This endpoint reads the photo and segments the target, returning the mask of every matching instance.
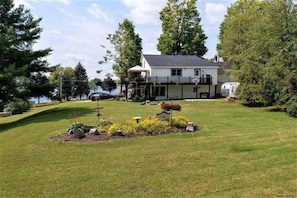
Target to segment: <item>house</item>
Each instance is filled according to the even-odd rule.
[[[219,61],[221,62],[217,62],[219,66],[218,71],[218,77],[217,90],[216,92],[221,94],[223,97],[223,93],[221,93],[221,88],[224,83],[229,82],[233,82],[234,80],[231,75],[232,69],[233,71],[231,64],[229,64],[223,61]]]
[[[211,98],[217,95],[216,91],[218,70],[218,64],[193,55],[151,55],[143,54],[141,57],[141,66],[136,66],[128,70],[129,73],[138,72],[143,77],[136,79],[131,78],[125,83],[130,84],[129,93],[131,95],[144,95],[147,99],[151,97],[157,100],[179,99],[192,98]]]

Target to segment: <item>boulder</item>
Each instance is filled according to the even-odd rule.
[[[186,131],[189,132],[195,132],[197,129],[197,125],[192,122],[190,122],[187,124]]]
[[[89,134],[98,135],[100,134],[97,129],[98,128],[92,128],[89,130]]]
[[[68,131],[69,136],[71,134],[73,134],[73,128],[69,128]]]
[[[79,128],[73,128],[72,131],[73,129],[73,134],[75,138],[81,139],[87,136],[83,133],[85,132]]]
[[[116,130],[116,135],[119,136],[124,136],[122,130]]]

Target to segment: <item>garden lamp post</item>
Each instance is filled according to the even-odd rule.
[[[59,73],[59,80],[60,88],[59,92],[60,90],[59,94],[61,101],[62,99],[62,89],[63,79],[64,73],[65,72],[61,71]]]

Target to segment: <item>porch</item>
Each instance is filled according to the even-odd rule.
[[[196,77],[190,76],[186,77],[180,76],[151,76],[139,79],[129,79],[129,81],[135,81],[139,83],[153,83],[162,84],[160,83],[171,84],[192,84],[197,82],[199,84],[205,84],[203,85],[213,84],[212,81],[212,76],[210,75],[205,75],[207,76]]]

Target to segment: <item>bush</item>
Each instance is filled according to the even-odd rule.
[[[180,116],[175,116],[177,117],[172,117],[171,123],[172,125],[173,126],[180,129],[186,128],[187,125],[189,121],[186,117]]]
[[[166,131],[166,130],[168,126],[168,122],[159,120],[160,119],[154,118],[147,118],[137,123],[133,120],[129,120],[125,122],[127,123],[121,124],[113,124],[108,128],[107,133],[109,136],[113,136],[119,134],[116,132],[120,130],[122,131],[122,135],[126,135],[137,134],[142,135],[153,134],[151,135],[161,134]]]
[[[137,131],[141,134],[145,135],[147,134],[151,134],[155,135],[157,134],[161,134],[166,130],[168,126],[168,122],[159,120],[158,118],[147,118],[140,122],[137,127]]]
[[[119,124],[113,124],[108,128],[107,133],[107,135],[112,136],[116,135],[118,130],[122,130],[122,126]]]
[[[122,127],[123,135],[136,134],[137,132],[137,123],[133,120],[130,120],[126,121],[126,123],[122,125]]]
[[[6,105],[5,104],[4,112],[12,112],[13,116],[15,114],[20,114],[24,112],[25,112],[30,109],[30,103],[28,101],[20,99],[16,99],[15,101],[11,102]]]
[[[172,104],[162,103],[161,106],[162,109],[167,111],[171,110],[175,110],[180,111],[181,110],[181,106],[177,104]]]
[[[141,122],[137,123],[133,120],[129,120],[127,121],[123,124],[113,124],[108,128],[107,133],[109,136],[113,136],[118,135],[118,131],[121,131],[121,134],[125,136],[128,135],[134,134],[141,135],[158,135],[163,134],[168,132],[170,128],[169,122],[160,120],[161,119],[155,118],[150,118],[152,117],[139,121]],[[180,129],[185,129],[189,121],[186,117],[181,116],[177,116],[172,118],[172,126],[173,126]]]
[[[289,101],[285,104],[285,108],[286,112],[289,116],[297,118],[297,96],[292,96],[294,97],[291,97]]]

